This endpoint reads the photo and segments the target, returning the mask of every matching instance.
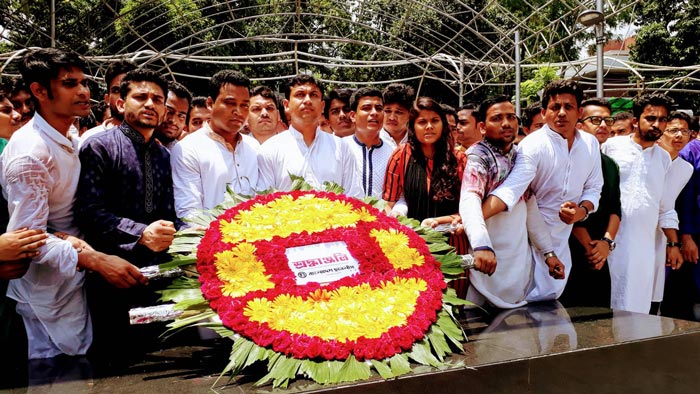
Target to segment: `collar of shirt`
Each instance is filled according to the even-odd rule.
[[[512,145],[510,151],[506,153],[500,148],[492,144],[485,139],[482,139],[482,140],[478,142],[484,145],[491,150],[496,153],[505,157],[510,158],[515,155],[516,149],[515,145]]]
[[[325,133],[321,129],[317,127],[316,132],[316,136],[315,134],[314,139],[311,144],[312,145],[307,146],[304,140],[304,136],[301,132],[297,130],[290,124],[288,131],[292,135],[299,145],[305,149],[301,151],[311,150],[316,143],[319,138],[319,133]],[[340,138],[335,136],[330,137],[333,138]]]
[[[379,143],[378,144],[369,146],[360,141],[354,133],[352,137],[352,138],[358,145],[368,149],[375,148],[373,149],[381,148],[384,142],[383,141],[380,137],[379,139]]]
[[[78,140],[67,137],[61,133],[52,126],[37,112],[33,119],[35,129],[46,135],[50,139],[59,145],[61,148],[70,153],[77,151],[78,147]]]
[[[149,141],[146,141],[142,134],[135,130],[124,121],[118,128],[131,140],[139,145],[143,147],[149,147],[154,144],[155,138],[152,137]]]
[[[222,136],[213,131],[207,121],[204,125],[206,135],[213,140],[223,145],[229,152],[234,153],[236,146],[242,141],[242,137],[240,132],[236,134],[236,144],[235,146],[226,141]]]

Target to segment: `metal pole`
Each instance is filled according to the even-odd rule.
[[[460,62],[459,83],[459,107],[463,107],[464,91],[464,54],[463,52],[460,56]]]
[[[516,115],[519,116],[521,115],[521,89],[520,91],[521,76],[520,61],[521,63],[520,55],[520,37],[519,30],[515,30],[515,105]]]
[[[55,15],[56,11],[55,4],[55,0],[51,0],[50,21],[50,29],[51,47],[54,48],[55,46]]]
[[[604,97],[603,79],[604,69],[604,58],[603,54],[605,39],[605,20],[595,26],[597,49],[597,62],[596,85],[596,96],[601,98]],[[602,13],[603,11],[603,0],[596,0],[596,10]]]

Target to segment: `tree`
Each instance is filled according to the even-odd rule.
[[[653,2],[643,2],[636,24],[641,27],[638,33],[630,53],[631,60],[641,63],[675,67],[680,67],[700,64],[700,48],[697,44],[697,33],[700,28],[700,3],[692,1],[658,0]],[[692,80],[679,80],[671,78],[682,78],[686,72],[680,70],[673,72],[653,73],[648,76],[649,79],[664,80],[672,80],[660,87],[670,87],[673,83],[677,89],[685,89],[700,90],[700,84]],[[669,92],[681,107],[700,109],[700,95],[681,92]]]

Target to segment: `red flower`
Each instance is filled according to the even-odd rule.
[[[298,358],[321,358],[329,360],[344,360],[352,353],[359,359],[384,359],[411,348],[415,340],[421,339],[436,319],[436,312],[442,308],[442,291],[446,286],[438,263],[432,256],[422,238],[393,218],[388,217],[378,210],[358,200],[327,192],[298,191],[289,193],[279,192],[254,198],[228,210],[211,223],[198,248],[197,255],[202,293],[206,297],[225,325],[263,347],[271,347],[274,351]],[[320,284],[312,282],[305,285],[298,285],[285,253],[287,248],[343,240],[351,255],[358,261],[360,274],[340,279],[323,287],[329,292],[342,286],[353,287],[368,282],[373,289],[396,278],[420,278],[428,284],[428,288],[419,295],[413,312],[403,326],[390,328],[378,338],[368,339],[362,336],[355,341],[324,340],[318,337],[272,329],[268,324],[251,321],[244,313],[246,305],[254,298],[265,298],[271,300],[282,294],[289,294],[308,300],[310,294],[321,288]],[[248,210],[255,206],[268,204],[284,195],[290,195],[295,199],[308,194],[334,201],[342,201],[350,204],[356,209],[364,208],[378,219],[370,222],[360,222],[355,226],[330,229],[320,232],[309,233],[305,231],[285,237],[274,236],[270,241],[255,241],[257,259],[262,262],[275,287],[264,291],[254,291],[239,297],[222,296],[221,290],[223,283],[218,278],[214,260],[215,254],[230,249],[236,245],[224,242],[220,229],[222,221],[231,221],[241,212]],[[409,245],[423,255],[425,261],[422,266],[403,270],[396,270],[375,241],[369,234],[372,229],[394,229],[408,235]]]

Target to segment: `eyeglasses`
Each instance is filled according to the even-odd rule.
[[[680,132],[681,134],[685,136],[689,136],[692,133],[691,130],[687,129],[677,129],[673,128],[675,129],[666,129],[665,132],[671,135],[672,135],[676,134]]]
[[[589,116],[581,120],[582,123],[588,120],[594,125],[598,126],[599,125],[604,121],[607,126],[611,126],[613,125],[615,121],[614,117]]]

